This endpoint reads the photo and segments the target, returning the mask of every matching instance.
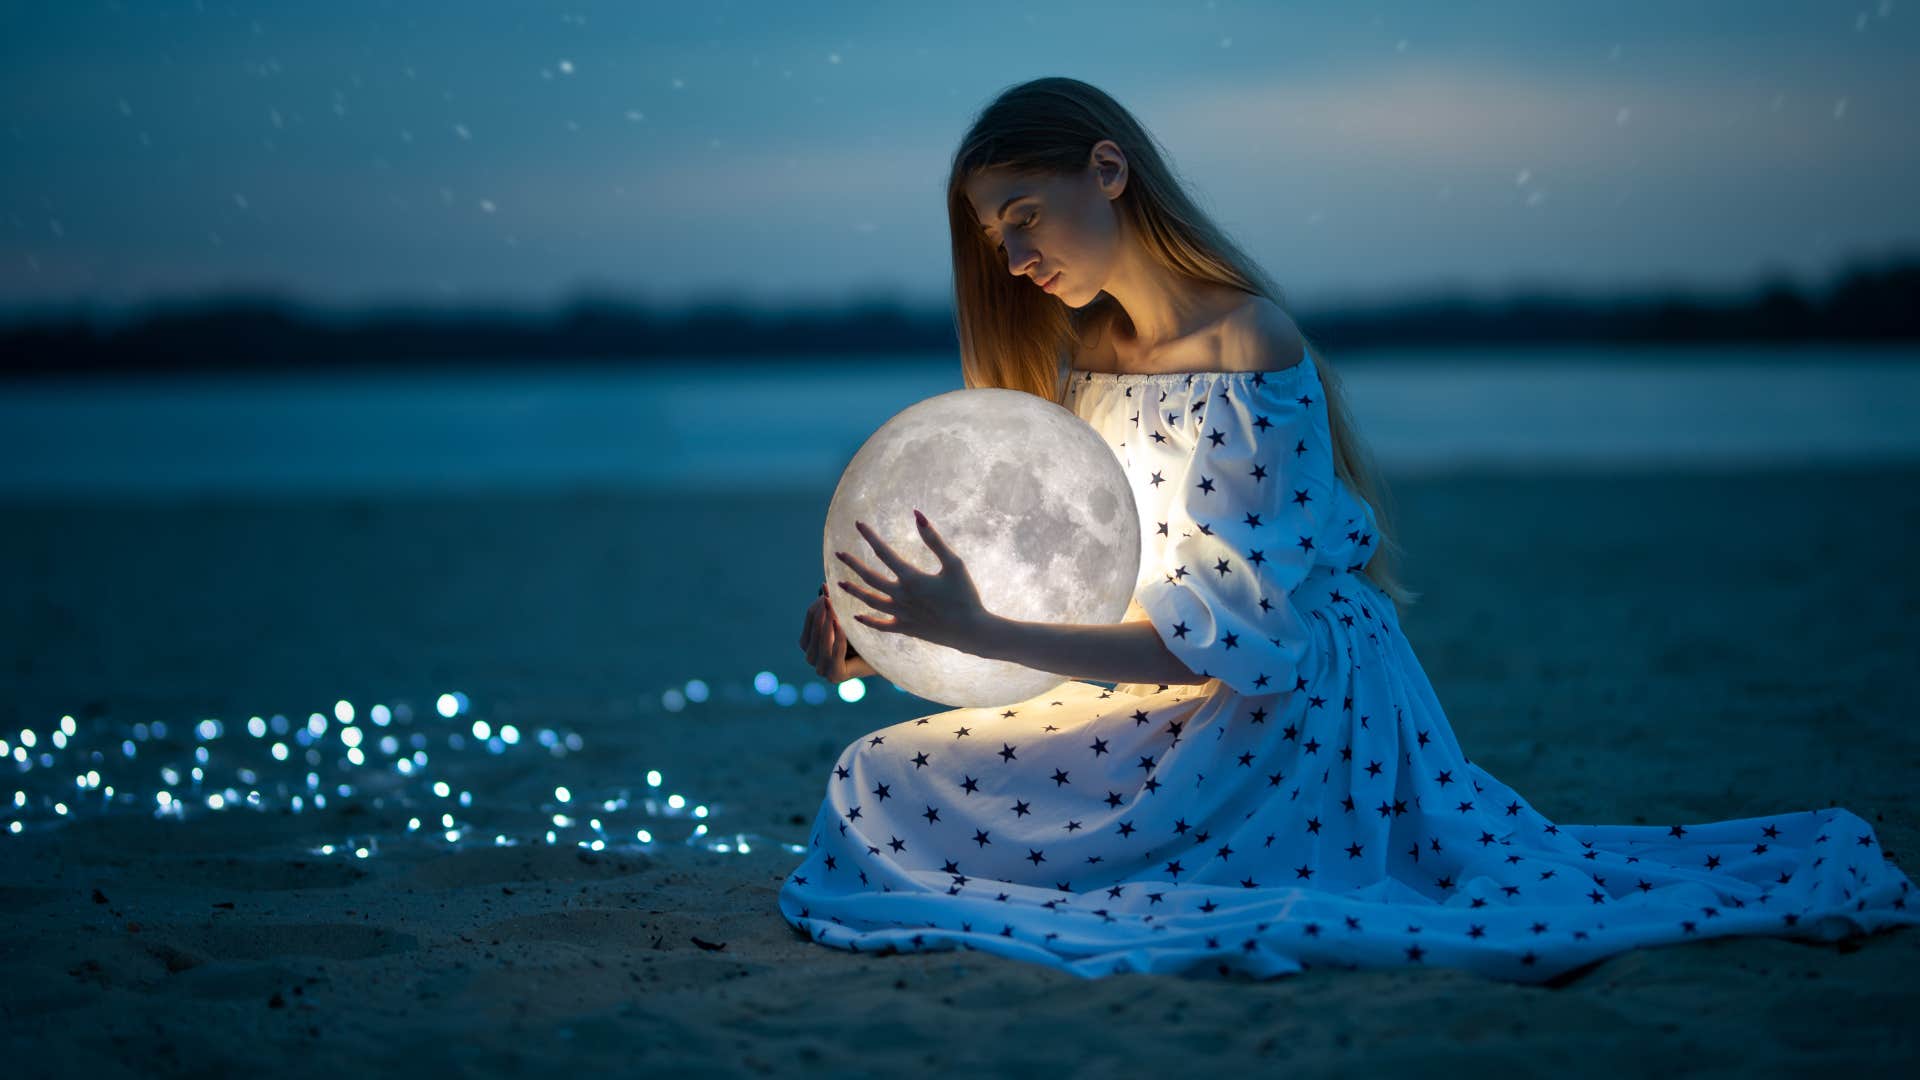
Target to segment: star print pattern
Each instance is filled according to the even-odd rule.
[[[1112,445],[1134,489],[1143,524],[1142,570],[1135,596],[1174,655],[1220,683],[1102,686],[1074,679],[1014,705],[946,710],[893,725],[851,741],[833,766],[805,855],[778,893],[782,917],[814,942],[854,952],[981,950],[1093,977],[1131,971],[1272,978],[1312,968],[1459,967],[1515,982],[1554,982],[1627,949],[1744,933],[1827,940],[1920,921],[1909,882],[1866,821],[1842,807],[1662,826],[1558,824],[1466,756],[1387,599],[1361,572],[1375,544],[1373,511],[1334,476],[1322,387],[1310,353],[1282,371],[1152,374],[1070,371],[1064,402]]]
[[[1113,403],[1094,401],[1092,372],[1069,384],[1069,401],[1103,433],[1118,428],[1123,436],[1116,450],[1132,472],[1128,442],[1144,445],[1143,433],[1165,437],[1154,443],[1155,475],[1167,481],[1135,496],[1143,512],[1142,533],[1168,537],[1168,543],[1146,545],[1135,595],[1168,646],[1195,673],[1218,678],[1243,695],[1285,694],[1312,644],[1313,630],[1294,590],[1310,575],[1358,574],[1373,554],[1377,529],[1372,508],[1335,477],[1327,410],[1310,354],[1295,365],[1278,371],[1184,373],[1172,376],[1119,376],[1129,390],[1179,401],[1180,408],[1148,412],[1152,432],[1113,416]]]

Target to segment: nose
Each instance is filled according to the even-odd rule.
[[[1009,272],[1015,276],[1025,276],[1038,257],[1036,253],[1016,251],[1014,248],[1008,247]]]

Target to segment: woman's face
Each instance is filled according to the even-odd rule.
[[[1102,290],[1121,241],[1118,218],[1110,202],[1125,186],[1125,166],[1117,147],[1108,140],[1096,145],[1088,167],[1072,174],[1023,178],[998,169],[978,173],[963,186],[989,244],[997,245],[1010,273],[1028,278],[1036,289],[1050,282],[1049,293],[1076,309],[1094,300]]]

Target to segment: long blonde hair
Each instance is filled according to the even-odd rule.
[[[965,386],[1018,389],[1063,404],[1066,367],[1119,306],[1108,294],[1076,311],[1014,276],[981,229],[963,184],[982,169],[1004,169],[1018,176],[1076,175],[1088,167],[1092,147],[1104,138],[1118,144],[1128,163],[1128,184],[1113,204],[1150,255],[1170,271],[1262,296],[1287,309],[1281,289],[1254,260],[1239,249],[1181,188],[1158,145],[1134,117],[1107,94],[1083,81],[1047,76],[1006,89],[977,115],[952,158],[948,191],[957,327]],[[1336,475],[1375,510],[1378,544],[1363,573],[1400,608],[1414,603],[1420,594],[1409,591],[1395,576],[1400,547],[1392,538],[1385,490],[1354,427],[1338,373],[1304,330],[1324,387]]]

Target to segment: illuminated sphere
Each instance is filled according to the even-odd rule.
[[[1133,492],[1120,463],[1098,432],[1067,408],[1029,393],[995,387],[949,391],[918,402],[892,417],[861,446],[843,473],[827,511],[824,544],[826,581],[875,588],[833,553],[844,550],[885,580],[895,576],[854,524],[862,521],[907,563],[933,574],[940,564],[922,537],[912,512],[917,507],[964,563],[989,613],[1032,622],[1106,624],[1121,621],[1131,601],[1141,561],[1141,528]],[[911,694],[958,707],[1002,705],[1025,700],[1081,674],[1047,672],[866,625],[854,616],[864,613],[884,623],[893,615],[830,583],[835,614],[851,646],[880,674]]]

